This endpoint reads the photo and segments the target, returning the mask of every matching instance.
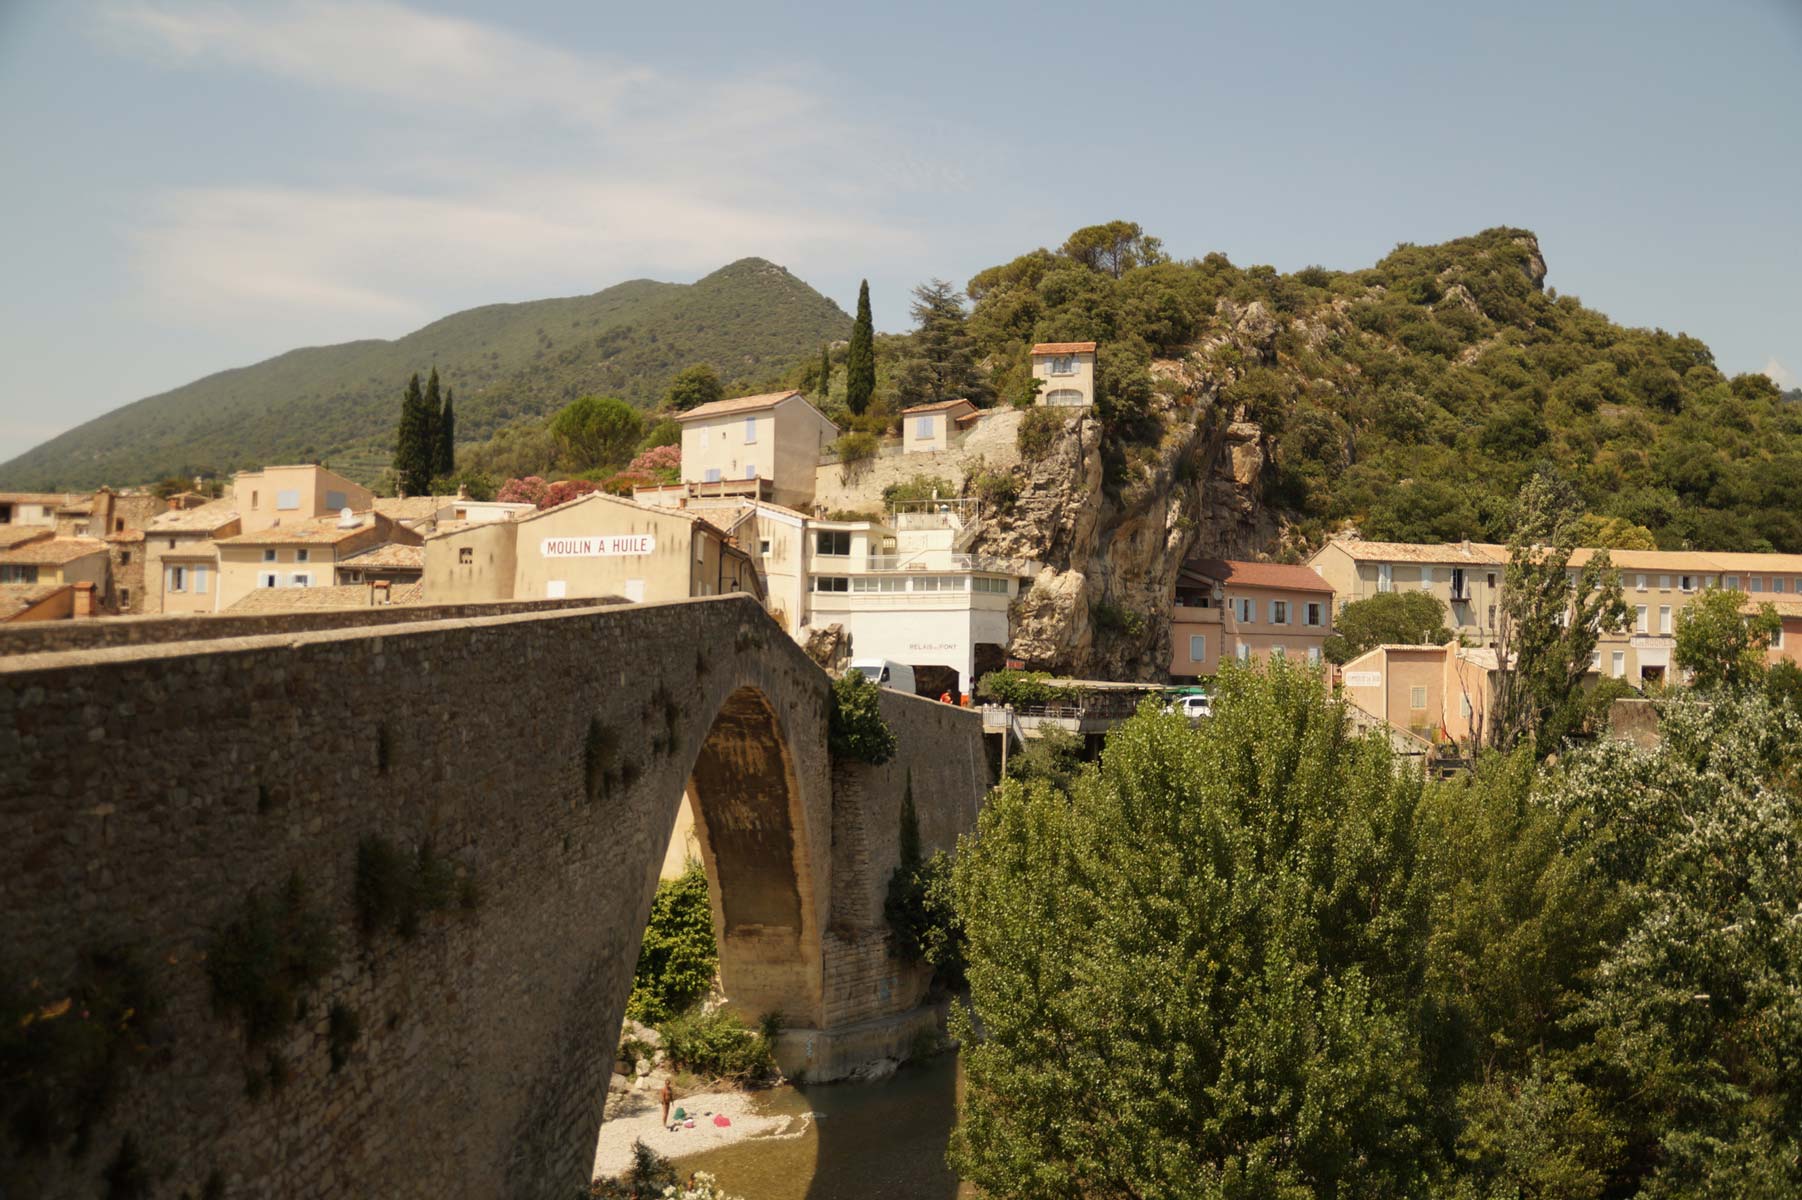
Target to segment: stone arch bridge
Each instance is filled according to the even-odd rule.
[[[889,956],[881,902],[896,858],[902,796],[911,787],[925,845],[943,848],[971,827],[990,778],[976,714],[887,692],[882,702],[900,751],[885,767],[832,761],[827,744],[829,680],[749,598],[731,597],[659,605],[364,613],[343,620],[391,624],[303,629],[268,618],[96,622],[80,632],[0,639],[0,884],[5,928],[0,977],[21,1013],[53,1021],[60,998],[89,996],[97,1009],[117,980],[86,966],[125,946],[151,1015],[116,1041],[115,1096],[81,1157],[0,1158],[0,1193],[11,1170],[18,1195],[93,1196],[128,1136],[157,1196],[224,1196],[421,1197],[570,1196],[586,1180],[635,958],[677,806],[688,788],[713,890],[725,992],[747,1014],[781,1013],[784,1066],[825,1076],[905,1046],[925,1019],[923,973]],[[303,985],[301,1018],[252,1046],[241,1018],[216,1010],[207,954],[255,894],[262,907],[326,929],[333,949]],[[412,870],[428,844],[451,899],[404,936],[379,917],[377,862]],[[305,899],[284,909],[287,880]]]

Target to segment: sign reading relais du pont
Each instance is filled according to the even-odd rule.
[[[655,537],[650,534],[563,537],[543,538],[541,553],[546,558],[581,557],[639,556],[651,554],[655,547]]]

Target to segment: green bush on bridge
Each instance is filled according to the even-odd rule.
[[[1022,706],[1062,704],[1073,702],[1078,694],[1075,689],[1053,684],[1049,675],[1043,672],[1005,669],[988,673],[980,680],[977,691],[979,695],[998,703]]]
[[[881,766],[892,758],[896,749],[896,736],[883,719],[880,709],[880,686],[856,670],[848,670],[833,683],[829,729],[829,747],[834,758],[859,761]]]

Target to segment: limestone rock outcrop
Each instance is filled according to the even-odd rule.
[[[1264,429],[1223,405],[1220,391],[1241,369],[1274,360],[1279,321],[1261,302],[1239,307],[1224,299],[1218,311],[1228,332],[1204,343],[1186,359],[1153,364],[1157,389],[1150,417],[1159,432],[1154,445],[1106,446],[1102,422],[1088,409],[1072,415],[1053,448],[1013,469],[1019,493],[1012,505],[985,512],[972,552],[1039,563],[1038,573],[1013,606],[1011,655],[1036,668],[1079,677],[1153,680],[1165,676],[1170,659],[1169,610],[1178,569],[1190,555],[1250,556],[1275,541],[1281,530],[1261,499],[1271,448]]]

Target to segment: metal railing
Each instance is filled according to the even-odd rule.
[[[925,556],[944,553],[937,551],[922,551],[907,555],[869,555],[866,561],[866,571],[873,572],[941,573],[970,571],[1011,574],[1019,572],[1016,564],[1010,560],[966,553],[951,553],[942,560],[948,565],[936,565]]]

